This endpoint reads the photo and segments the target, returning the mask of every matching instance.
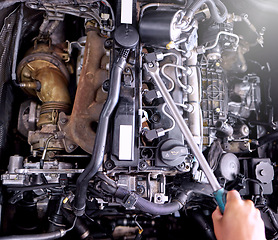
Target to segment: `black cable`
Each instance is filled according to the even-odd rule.
[[[263,197],[263,189],[264,191],[262,183],[259,182],[259,180],[249,178],[245,178],[246,181],[248,181],[258,184],[260,188],[260,196]]]
[[[14,204],[19,200],[21,199],[20,196],[26,191],[30,191],[38,189],[52,188],[56,187],[60,187],[60,185],[58,184],[45,184],[43,185],[30,186],[24,187],[10,187],[6,189],[9,191],[17,191],[17,193],[16,193],[9,199],[9,203]],[[60,193],[59,194],[60,196]]]

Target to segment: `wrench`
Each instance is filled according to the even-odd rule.
[[[161,93],[163,98],[172,114],[173,117],[176,121],[187,142],[193,153],[197,159],[211,186],[213,190],[213,194],[219,207],[221,212],[223,213],[225,208],[226,200],[226,193],[224,189],[220,185],[212,170],[209,165],[200,149],[196,143],[193,136],[184,120],[179,111],[174,101],[163,82],[159,74],[159,70],[158,63],[155,61],[144,63],[144,67],[150,75],[155,82]]]

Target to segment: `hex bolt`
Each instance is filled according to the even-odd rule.
[[[140,185],[138,185],[137,188],[137,193],[141,195],[145,192],[145,190],[144,186]]]
[[[110,84],[109,80],[105,80],[107,81],[104,81],[102,87],[105,92],[108,92],[109,90]]]
[[[59,121],[63,124],[67,123],[67,119],[65,118],[63,118]]]
[[[154,65],[151,61],[149,64],[148,62],[148,67],[153,68],[154,66]]]
[[[108,170],[110,170],[114,168],[114,162],[110,160],[107,160],[105,163],[105,168]]]
[[[185,163],[184,162],[180,164],[179,163],[178,168],[182,169],[187,167],[189,165],[185,166]]]
[[[51,159],[55,157],[55,153],[53,151],[49,151],[47,154],[50,159]]]
[[[145,161],[141,161],[139,165],[139,168],[142,170],[146,168],[147,168],[147,163]]]
[[[74,144],[70,144],[69,147],[70,150],[72,150],[76,147],[75,146]]]

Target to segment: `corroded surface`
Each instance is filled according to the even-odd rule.
[[[89,153],[91,153],[93,149],[95,138],[95,133],[92,128],[93,124],[97,122],[104,103],[108,95],[102,90],[102,83],[109,78],[107,69],[105,71],[106,63],[109,63],[109,59],[105,54],[104,44],[105,38],[100,37],[96,31],[89,31],[87,34],[87,39],[85,47],[84,62],[81,73],[71,116],[67,116],[63,113],[60,114],[58,126],[65,134],[65,138],[64,142],[66,146],[66,151],[71,152],[78,146]]]

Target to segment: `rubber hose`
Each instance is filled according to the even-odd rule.
[[[126,189],[120,187],[118,188],[117,188],[116,192],[114,194],[117,198],[122,199],[123,199],[128,195],[130,195],[130,192]],[[114,193],[112,192],[111,192],[112,194]]]
[[[0,240],[48,240],[57,239],[63,237],[65,234],[66,233],[65,230],[59,230],[57,231],[56,231],[48,233],[37,234],[23,235],[18,235],[8,236],[0,237]]]
[[[153,203],[139,196],[134,194],[137,198],[135,205],[134,205],[136,209],[140,210],[146,213],[149,213],[153,215],[167,215],[175,212],[181,209],[186,201],[187,197],[185,194],[180,194],[177,199],[170,203],[160,204]],[[123,188],[119,187],[115,193],[115,197],[116,197],[123,200],[125,198],[130,195],[129,191]]]
[[[207,1],[207,4],[210,10],[211,16],[213,20],[217,23],[222,23],[226,20],[228,15],[228,11],[225,5],[219,0],[210,0],[212,1]],[[211,3],[211,7],[210,5]],[[220,12],[220,14],[218,13]],[[219,9],[219,12],[218,11]]]
[[[101,189],[102,189],[106,192],[111,193],[109,194],[115,195],[117,189],[114,187],[113,187],[105,182],[101,182],[101,186],[100,184]]]
[[[196,223],[200,228],[204,235],[204,239],[212,240],[216,240],[215,235],[213,229],[208,222],[205,215],[201,209],[197,208],[187,211],[187,213]]]
[[[80,236],[80,239],[84,239],[88,237],[90,234],[89,228],[87,226],[82,220],[83,219],[77,218],[73,229],[74,229],[76,233]],[[68,223],[72,225],[75,220],[75,215],[63,208],[61,208],[61,211],[64,217]]]
[[[114,110],[118,102],[120,93],[121,79],[124,68],[126,64],[126,59],[130,50],[124,50],[120,56],[115,62],[112,68],[110,79],[110,85],[109,90],[108,97],[100,115],[99,122],[96,134],[96,138],[91,160],[85,171],[81,174],[77,180],[76,187],[75,199],[73,207],[76,216],[81,216],[85,213],[86,199],[86,194],[89,182],[91,178],[95,175],[102,164],[105,151],[106,142],[108,129],[109,125],[109,121]]]
[[[221,23],[225,21],[227,17],[228,13],[226,6],[219,0],[197,0],[199,1],[194,1],[188,8],[185,16],[190,19],[192,19],[194,15],[195,12],[205,3],[206,3],[210,11],[212,19],[217,23]],[[219,8],[220,13],[219,15],[218,10]]]
[[[278,140],[278,132],[274,132],[274,133],[266,135],[258,139],[259,145],[260,146],[261,146],[267,143],[272,142],[276,140]]]
[[[183,206],[179,201],[174,201],[170,203],[160,204],[156,204],[149,201],[143,198],[139,197],[136,202],[135,205],[136,208],[144,212],[149,213],[153,215],[167,215],[171,214],[180,210]]]
[[[265,211],[267,214],[272,224],[276,231],[277,233],[278,231],[278,223],[276,218],[274,214],[271,209],[267,207],[267,210]]]

